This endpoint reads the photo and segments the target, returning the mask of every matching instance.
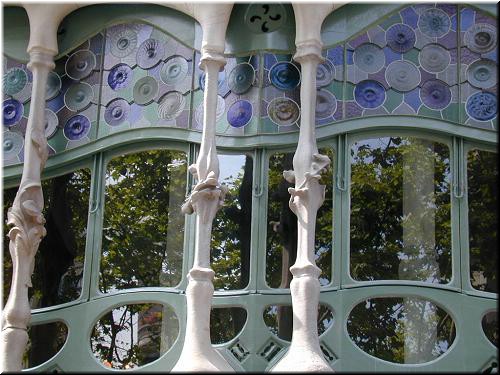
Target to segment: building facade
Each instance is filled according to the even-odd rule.
[[[313,370],[356,371],[496,371],[498,364],[497,204],[498,192],[497,134],[498,56],[496,4],[273,4],[50,4],[4,5],[3,86],[4,279],[2,335],[4,368],[40,372],[103,371],[110,369],[155,371],[212,370],[232,371]]]

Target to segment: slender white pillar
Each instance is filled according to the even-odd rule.
[[[33,84],[29,116],[25,136],[23,172],[20,185],[12,207],[8,210],[8,224],[13,226],[8,233],[9,241],[9,250],[12,258],[13,270],[11,289],[2,317],[2,340],[3,348],[1,355],[3,371],[21,371],[23,354],[28,341],[27,328],[31,318],[31,312],[28,297],[28,289],[31,285],[31,277],[34,267],[34,258],[42,238],[46,233],[44,226],[45,220],[42,214],[44,202],[41,184],[41,174],[48,156],[47,145],[44,128],[45,90],[48,74],[55,66],[53,59],[54,52],[40,48],[31,48],[30,53],[30,60],[27,67],[33,72]]]
[[[206,79],[204,101],[204,115],[202,141],[197,162],[188,168],[198,182],[182,208],[183,212],[189,214],[196,213],[196,226],[195,253],[193,266],[188,274],[188,285],[186,290],[187,308],[187,319],[185,341],[179,360],[171,371],[175,372],[179,371],[208,372],[218,371],[235,372],[222,356],[212,347],[210,337],[210,316],[212,300],[214,289],[213,284],[214,272],[210,267],[210,245],[213,220],[218,210],[222,206],[227,189],[224,185],[219,185],[219,165],[217,156],[215,140],[218,73],[223,67],[226,61],[222,53],[203,47],[200,68],[206,72]]]

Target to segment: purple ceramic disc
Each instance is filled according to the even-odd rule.
[[[252,105],[249,101],[245,100],[239,100],[231,105],[227,113],[227,119],[230,125],[236,128],[243,127],[249,123],[252,117]]]

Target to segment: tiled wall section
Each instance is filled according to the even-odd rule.
[[[316,125],[321,126],[347,119],[375,115],[413,115],[435,118],[491,130],[497,130],[497,28],[495,19],[469,7],[454,5],[425,3],[406,7],[375,26],[353,37],[344,44],[327,48],[323,51],[325,61],[318,67]],[[139,127],[180,127],[202,131],[204,75],[198,66],[200,54],[149,24],[128,24],[110,27],[95,36],[58,61],[47,86],[46,133],[49,140],[49,153],[53,154],[123,130]],[[240,57],[228,57],[224,71],[220,72],[217,107],[217,133],[230,136],[239,136],[297,131],[300,123],[300,64],[294,63],[292,55],[262,53]],[[24,65],[4,57],[3,98],[4,165],[21,163],[23,155],[23,139],[29,111],[32,76]]]

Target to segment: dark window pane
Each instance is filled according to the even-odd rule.
[[[433,283],[448,283],[452,277],[451,262],[451,229],[450,172],[449,151],[446,145],[417,138],[387,137],[363,140],[354,144],[351,149],[352,164],[351,171],[350,270],[353,278],[360,281],[375,280],[412,280]]]
[[[25,369],[37,366],[46,362],[58,353],[66,341],[68,330],[66,325],[61,322],[55,322],[51,323],[32,325],[28,328],[28,335],[29,337],[27,346],[23,356],[22,367]]]
[[[181,281],[183,252],[184,226],[184,216],[181,212],[181,206],[185,198],[187,157],[183,152],[164,150],[154,150],[116,157],[109,162],[106,173],[105,210],[103,228],[100,276],[100,290],[105,293],[120,289],[139,287],[174,287]]]
[[[263,314],[264,322],[271,332],[280,338],[287,341],[291,341],[293,328],[293,310],[291,305],[281,304],[283,305],[268,305]],[[318,335],[322,335],[334,322],[333,312],[325,305],[319,303],[317,323]]]
[[[290,195],[287,189],[294,186],[283,178],[283,170],[293,170],[293,153],[276,153],[271,157],[269,162],[267,247],[266,258],[266,282],[272,288],[289,288],[292,277],[289,268],[295,263],[297,248],[297,217],[289,208]],[[321,285],[327,285],[331,282],[332,268],[333,226],[332,216],[333,204],[333,193],[332,178],[334,158],[333,149],[319,149],[320,153],[329,157],[332,164],[322,176],[320,183],[326,186],[324,203],[318,210],[316,222],[315,241],[315,261],[321,272],[319,279]]]
[[[217,213],[213,223],[211,246],[211,266],[215,272],[214,285],[216,290],[244,289],[248,284],[249,278],[251,229],[252,199],[253,169],[253,158],[248,155],[229,155],[219,154],[220,172],[219,181],[229,189],[224,202],[224,206]]]
[[[484,315],[482,321],[482,325],[483,331],[486,336],[491,343],[497,347],[498,347],[499,332],[498,331],[498,315],[497,311],[491,311]]]
[[[358,347],[367,353],[381,359],[392,362],[404,364],[414,364],[428,362],[440,356],[450,348],[455,338],[455,325],[450,315],[432,302],[415,297],[383,297],[368,299],[358,304],[351,312],[347,320],[347,330],[350,337]]]
[[[468,203],[470,270],[470,278],[472,286],[479,290],[496,293],[498,292],[497,277],[498,251],[497,235],[498,223],[498,208],[497,204],[498,194],[498,174],[497,153],[478,150],[473,150],[468,153],[467,172],[468,176]]]
[[[177,317],[173,309],[169,305],[153,304],[129,304],[114,309],[103,315],[94,327],[90,340],[91,347],[94,354],[106,367],[121,369],[132,369],[154,361],[169,350],[177,338],[179,331],[179,325]]]
[[[210,318],[210,332],[212,344],[220,344],[228,342],[237,336],[242,330],[247,318],[247,313],[245,309],[240,307],[234,307],[224,308],[212,308]]]
[[[42,187],[45,202],[43,212],[46,221],[45,226],[47,233],[40,243],[35,259],[35,266],[32,281],[33,287],[29,289],[30,304],[32,308],[46,307],[72,301],[78,298],[81,292],[86,241],[91,174],[89,169],[82,169],[67,174],[42,181]],[[12,273],[12,266],[9,248],[9,241],[7,237],[4,242],[4,303],[6,302],[10,289]],[[12,205],[18,188],[12,188],[4,191],[4,234],[8,233],[9,229],[6,224],[7,216],[7,211]]]

